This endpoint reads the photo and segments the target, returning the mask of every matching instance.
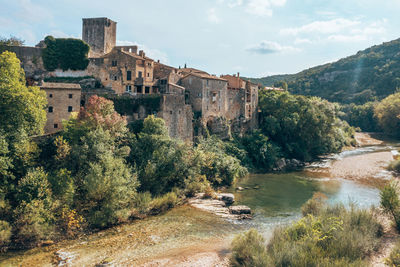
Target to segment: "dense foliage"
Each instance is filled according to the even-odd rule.
[[[59,68],[63,70],[84,70],[88,65],[89,61],[88,59],[89,45],[79,39],[67,38],[55,38],[51,36],[47,36],[44,41],[47,47],[43,50],[42,55],[44,66],[48,71],[53,71]]]
[[[375,110],[374,112],[375,107],[379,102],[368,102],[362,105],[348,104],[341,106],[339,116],[342,119],[348,122],[352,126],[357,127],[366,132],[380,132],[381,130],[380,126],[378,125],[378,121],[375,115]]]
[[[368,102],[382,99],[395,92],[396,88],[400,87],[400,38],[383,44],[374,46],[365,50],[359,52],[355,55],[342,59],[336,62],[327,64],[309,69],[293,75],[284,75],[274,76],[258,79],[251,79],[255,82],[259,82],[269,86],[280,80],[288,82],[289,91],[296,94],[318,96],[333,102],[362,104]]]
[[[63,122],[64,130],[55,135],[37,137],[33,136],[42,133],[45,120],[46,95],[36,87],[26,87],[24,74],[14,53],[6,52],[0,55],[0,168],[0,249],[32,247],[48,240],[55,240],[65,237],[74,237],[86,230],[100,229],[124,222],[132,218],[141,218],[147,215],[166,211],[179,203],[184,198],[200,191],[213,195],[212,186],[229,185],[247,173],[246,168],[242,167],[239,160],[229,154],[221,147],[212,145],[216,140],[211,138],[194,147],[169,137],[167,129],[162,119],[149,115],[133,133],[128,130],[126,118],[116,112],[113,101],[93,95],[78,113],[73,113],[68,121]]]
[[[368,266],[367,257],[379,248],[379,243],[382,232],[382,227],[370,211],[360,210],[353,207],[347,209],[342,206],[338,206],[328,207],[324,205],[320,205],[315,215],[307,214],[301,219],[292,225],[275,230],[273,237],[266,248],[262,237],[252,230],[235,238],[232,244],[233,252],[231,262],[231,266],[361,266]]]
[[[396,93],[389,96],[381,101],[375,108],[375,115],[378,121],[379,126],[381,127],[386,134],[396,137],[400,137],[400,93]]]
[[[286,157],[304,160],[310,160],[320,155],[328,153],[338,152],[346,145],[350,145],[353,129],[337,117],[338,111],[338,106],[316,97],[308,97],[293,95],[286,92],[267,92],[265,91],[260,93],[259,104],[261,111],[261,121],[260,128],[262,134],[268,137],[271,142],[269,150],[278,155],[279,151],[274,144],[278,145]],[[254,142],[250,142],[250,145],[255,146]],[[263,151],[269,148],[264,148],[259,151]]]

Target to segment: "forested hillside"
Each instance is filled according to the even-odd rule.
[[[391,94],[393,94],[400,85],[400,38],[383,44],[374,46],[365,50],[359,52],[355,55],[342,59],[336,62],[323,65],[308,69],[297,74],[272,76],[258,79],[252,79],[252,81],[261,83],[266,86],[270,86],[279,81],[283,80],[287,82],[289,87],[289,91],[296,94],[319,96],[333,102],[362,104],[369,101],[380,100]]]

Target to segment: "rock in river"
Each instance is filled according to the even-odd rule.
[[[240,206],[233,206],[229,207],[229,212],[232,214],[240,215],[245,214],[251,214],[251,209],[249,207],[242,205],[238,205]]]
[[[221,193],[217,195],[217,199],[220,200],[224,201],[225,203],[229,205],[233,203],[234,203],[235,199],[234,195],[230,193]]]

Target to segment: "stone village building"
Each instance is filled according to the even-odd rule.
[[[47,92],[49,104],[46,132],[51,133],[61,128],[61,120],[70,118],[69,106],[74,111],[78,111],[80,103],[84,104],[87,97],[93,94],[100,94],[105,93],[130,98],[134,101],[153,96],[160,96],[160,104],[158,110],[149,110],[144,106],[132,107],[132,112],[126,114],[129,120],[140,120],[151,114],[155,114],[165,120],[170,136],[192,142],[195,135],[216,134],[222,138],[227,138],[233,133],[240,134],[257,127],[258,103],[258,94],[259,86],[248,81],[242,79],[237,75],[225,75],[218,77],[201,70],[190,68],[176,68],[166,65],[147,57],[144,51],[138,51],[138,46],[116,46],[117,23],[107,18],[83,18],[82,38],[90,47],[88,68],[83,71],[64,71],[58,70],[51,72],[45,70],[40,55],[43,48],[41,42],[39,47],[0,47],[0,51],[7,50],[15,52],[20,59],[29,81],[40,80],[47,77],[73,77],[77,78],[91,76],[101,85],[100,89],[91,85],[82,87],[82,101],[78,100],[81,92],[77,85],[53,84],[45,83],[40,87]],[[67,98],[70,94],[74,95],[72,99]],[[69,101],[74,101],[70,106]]]

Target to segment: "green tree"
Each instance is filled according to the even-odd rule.
[[[52,71],[58,68],[65,70],[71,69],[72,70],[84,70],[88,65],[89,61],[88,59],[89,45],[79,39],[67,38],[55,38],[51,36],[47,36],[44,40],[46,47],[42,53],[43,62],[45,67],[48,71]]]
[[[375,116],[377,117],[379,125],[380,125],[386,134],[398,137],[400,137],[400,92],[389,96],[382,100],[375,108]]]

